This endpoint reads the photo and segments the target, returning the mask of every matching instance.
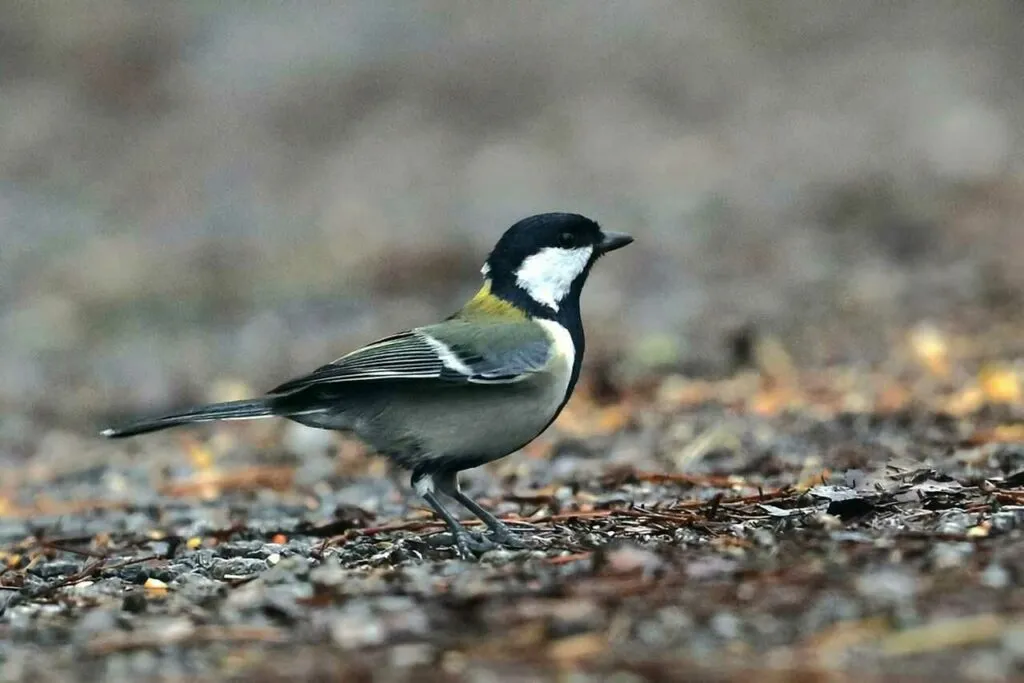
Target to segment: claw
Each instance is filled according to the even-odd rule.
[[[457,533],[455,539],[458,550],[463,559],[471,559],[497,547],[495,543],[488,539],[482,536],[475,538],[469,533]]]
[[[536,542],[531,539],[521,536],[512,531],[505,524],[499,524],[492,528],[491,537],[492,541],[503,546],[515,549],[524,549],[537,547]]]
[[[511,533],[505,534],[492,534],[492,539],[495,543],[509,548],[518,549],[525,549],[537,547],[532,540],[523,538]]]
[[[458,532],[443,532],[424,538],[425,542],[435,546],[447,546],[454,545],[460,558],[466,560],[474,560],[480,555],[499,546],[495,542],[477,533],[466,531]]]

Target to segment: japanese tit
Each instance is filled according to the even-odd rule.
[[[351,432],[380,453],[411,472],[412,487],[449,526],[458,554],[465,559],[498,543],[519,548],[525,544],[499,520],[460,490],[457,473],[503,457],[527,445],[553,422],[571,396],[579,375],[585,344],[580,309],[581,288],[598,257],[632,243],[629,235],[603,231],[594,221],[573,213],[546,213],[523,219],[505,231],[482,267],[483,287],[456,313],[440,323],[419,327],[373,342],[257,398],[202,406],[103,430],[104,437],[125,437],[192,423],[280,416],[313,427]],[[491,531],[491,540],[468,532],[443,505],[438,494],[448,495],[481,519]]]

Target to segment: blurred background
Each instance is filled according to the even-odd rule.
[[[516,219],[544,210],[575,210],[638,238],[634,246],[600,263],[584,297],[592,360],[624,359],[625,373],[666,364],[709,375],[726,369],[740,330],[771,330],[801,364],[879,360],[896,332],[923,319],[971,327],[1020,316],[1024,277],[1022,118],[1024,114],[1024,5],[1013,0],[850,0],[558,2],[323,2],[84,0],[1,0],[0,5],[0,382],[0,406],[10,427],[22,413],[88,428],[113,414],[141,412],[248,389],[263,390],[375,337],[450,313],[477,286],[479,265],[498,235]]]

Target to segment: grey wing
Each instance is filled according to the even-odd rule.
[[[548,345],[542,339],[530,340],[503,350],[492,348],[480,352],[481,345],[442,341],[424,329],[417,329],[382,339],[353,352],[319,368],[310,374],[285,383],[271,391],[271,395],[288,394],[314,385],[389,380],[436,380],[444,382],[485,384],[515,382],[545,368],[548,360]]]
[[[269,394],[285,394],[317,384],[388,379],[428,379],[438,377],[443,369],[443,363],[433,348],[415,331],[409,331],[376,341],[321,367],[309,374],[292,380],[273,389]]]
[[[483,384],[516,382],[546,368],[550,357],[550,344],[543,340],[537,340],[518,344],[510,348],[500,349],[490,348],[486,351],[474,350],[469,347],[460,348],[458,344],[448,346],[459,360],[467,366],[468,371],[465,375],[465,381]]]

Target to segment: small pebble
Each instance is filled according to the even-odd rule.
[[[336,618],[330,628],[331,636],[334,642],[343,649],[353,649],[378,645],[386,641],[387,634],[379,620],[367,619],[367,615],[347,614]]]
[[[935,569],[950,569],[962,566],[965,561],[974,551],[974,546],[972,543],[964,542],[957,543],[950,542],[946,543],[938,543],[932,548],[931,553],[933,565]]]
[[[1011,579],[1010,575],[1006,568],[996,563],[993,563],[988,565],[981,575],[981,584],[997,590],[1005,588],[1010,585]]]
[[[391,648],[389,655],[390,663],[397,668],[407,668],[413,666],[429,664],[434,659],[434,652],[430,645],[423,644],[409,643],[397,645]]]
[[[136,590],[126,594],[122,602],[122,610],[132,613],[140,613],[146,611],[147,601],[145,595],[141,592]]]
[[[990,521],[994,531],[1003,532],[1003,533],[1024,527],[1024,506],[1005,506],[1000,510],[992,514]]]
[[[881,569],[863,574],[856,578],[854,584],[858,592],[869,601],[880,606],[897,605],[913,600],[918,591],[918,579],[912,572],[895,569]]]
[[[663,565],[662,559],[652,551],[633,544],[623,544],[608,551],[604,556],[603,566],[611,573],[624,573],[641,572],[646,574],[655,571]]]
[[[51,560],[53,561],[42,562],[30,568],[29,572],[43,579],[51,579],[63,576],[70,576],[76,574],[81,568],[81,563],[68,560]]]
[[[124,567],[117,572],[120,578],[125,582],[139,585],[143,584],[151,577],[148,569],[140,565],[132,565]]]
[[[958,509],[954,509],[945,512],[942,516],[937,528],[937,532],[945,534],[964,534],[970,526],[974,526],[977,522],[977,515],[968,514]]]
[[[264,560],[239,557],[228,560],[224,560],[219,558],[214,560],[210,569],[210,576],[215,579],[229,580],[246,577],[261,573],[267,569],[267,565]]]
[[[740,619],[735,614],[727,612],[719,612],[713,616],[709,624],[712,630],[723,639],[728,640],[734,640],[740,637],[742,625]]]
[[[332,561],[330,559],[320,566],[314,569],[310,573],[310,580],[313,584],[328,587],[334,587],[344,584],[349,573],[339,565],[336,559]]]

